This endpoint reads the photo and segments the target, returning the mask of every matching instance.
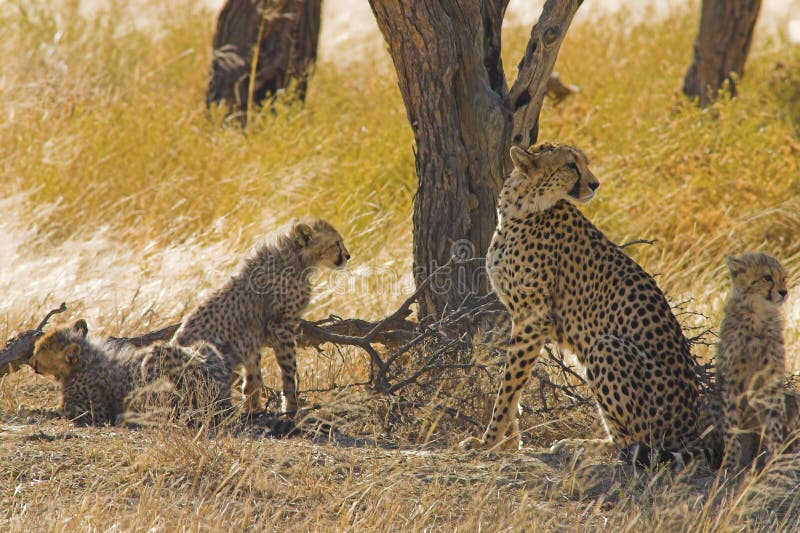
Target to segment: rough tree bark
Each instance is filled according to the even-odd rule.
[[[396,67],[400,89],[416,141],[416,169],[419,181],[413,209],[415,281],[418,285],[453,255],[481,257],[486,253],[496,222],[496,201],[510,163],[508,152],[511,142],[526,147],[537,141],[539,112],[560,46],[572,19],[583,0],[548,0],[533,30],[516,79],[509,91],[501,60],[501,26],[509,0],[369,0]],[[447,309],[456,308],[470,292],[483,293],[488,286],[483,266],[465,265],[442,283],[432,285],[420,301],[420,316],[440,316]]]
[[[211,72],[206,98],[207,105],[214,103],[226,105],[231,112],[243,115],[248,112],[248,104],[252,101],[251,109],[293,83],[297,97],[304,101],[309,76],[316,60],[321,11],[321,0],[227,0],[220,13],[214,38]],[[254,81],[250,82],[254,67],[252,63],[253,53],[257,46],[258,52]]]
[[[717,94],[727,79],[731,96],[736,96],[736,88],[733,74],[741,77],[744,73],[744,66],[752,40],[753,32],[761,4],[761,0],[703,0],[699,30],[694,45],[693,61],[686,74],[682,91],[688,96],[699,99],[699,106],[705,107],[716,100]]]

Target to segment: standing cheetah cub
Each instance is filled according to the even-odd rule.
[[[487,254],[487,267],[492,286],[512,316],[511,343],[504,375],[494,405],[492,417],[482,439],[470,438],[460,444],[465,448],[519,448],[518,403],[546,338],[570,350],[585,368],[587,381],[596,399],[608,439],[566,439],[551,448],[555,452],[572,445],[593,444],[604,448],[625,450],[640,443],[663,451],[681,450],[695,438],[698,387],[688,343],[663,294],[652,277],[607,238],[573,205],[591,200],[599,183],[588,167],[587,157],[578,149],[564,145],[543,144],[526,151],[517,147],[510,148],[514,169],[504,185],[499,198],[499,221]]]
[[[742,441],[748,433],[772,457],[781,451],[786,436],[785,409],[783,383],[785,371],[785,357],[782,306],[788,293],[786,272],[776,258],[762,253],[747,253],[739,257],[729,257],[727,262],[732,280],[732,289],[724,310],[724,317],[721,325],[716,364],[718,384],[722,401],[722,431],[725,448],[723,470],[733,473],[744,467],[752,455],[743,451]]]
[[[230,397],[230,374],[220,355],[210,346],[199,346],[183,349],[159,343],[144,349],[119,348],[108,344],[92,342],[88,337],[88,326],[84,320],[77,320],[72,327],[57,328],[38,339],[30,363],[37,373],[54,377],[61,386],[61,407],[62,415],[80,425],[90,424],[99,425],[115,423],[129,409],[131,398],[137,398],[137,391],[160,378],[166,378],[180,396],[191,398],[191,407],[205,407],[224,408]],[[202,388],[206,395],[201,399],[193,396],[194,391]]]
[[[261,370],[261,349],[266,345],[272,346],[282,374],[283,412],[293,413],[297,410],[295,349],[301,315],[309,303],[311,291],[310,275],[317,266],[343,267],[350,257],[339,232],[325,220],[309,219],[294,223],[290,231],[272,243],[264,244],[227,283],[191,312],[173,338],[173,343],[183,345],[204,341],[214,345],[223,355],[230,371],[243,370],[243,392],[245,396],[245,409],[250,412],[262,411],[261,393],[263,384]]]

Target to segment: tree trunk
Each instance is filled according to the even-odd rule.
[[[687,96],[699,98],[700,107],[705,107],[716,100],[717,94],[727,79],[731,96],[736,96],[735,80],[732,75],[740,77],[744,74],[744,66],[752,40],[753,32],[761,4],[761,0],[703,0],[699,31],[694,44],[693,62],[689,68],[685,77],[683,91]]]
[[[414,276],[418,285],[454,255],[464,258],[485,256],[496,224],[496,202],[510,164],[508,153],[511,142],[527,147],[537,140],[539,112],[562,40],[581,0],[547,0],[539,21],[533,28],[517,81],[508,89],[501,59],[501,26],[508,0],[369,0],[396,67],[399,85],[416,142],[416,169],[419,181],[413,212],[414,236]],[[484,266],[475,262],[460,267],[429,287],[420,300],[420,317],[439,316],[447,309],[454,309],[470,294],[484,294],[488,286]]]
[[[220,13],[214,38],[211,72],[206,98],[206,104],[225,104],[230,112],[243,116],[264,101],[294,83],[295,94],[302,101],[305,97],[308,78],[315,63],[320,26],[321,0],[227,0]],[[257,48],[259,52],[255,68],[252,63],[253,51]],[[256,74],[251,84],[251,77],[254,70]]]

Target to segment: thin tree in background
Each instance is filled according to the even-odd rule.
[[[227,106],[230,112],[244,118],[255,108],[280,91],[292,87],[300,101],[305,99],[308,80],[316,60],[321,16],[321,0],[227,0],[220,13],[213,42],[213,54],[210,79],[206,96],[207,105],[215,104]]]
[[[559,49],[572,19],[583,0],[548,0],[531,34],[516,80],[508,88],[501,58],[501,26],[509,0],[369,0],[396,68],[400,89],[415,139],[418,186],[413,208],[415,281],[419,286],[436,267],[446,264],[452,255],[481,257],[485,255],[496,224],[496,205],[499,192],[510,166],[509,148],[512,143],[526,147],[537,141],[539,114]],[[457,308],[472,293],[485,293],[488,286],[483,265],[469,263],[428,287],[420,300],[420,316],[440,315],[447,309]]]
[[[687,96],[698,98],[700,106],[705,107],[716,100],[718,92],[726,82],[732,96],[736,95],[735,77],[741,77],[744,73],[744,66],[751,44],[754,30],[762,0],[703,0],[699,30],[694,45],[693,61],[684,79],[683,91]]]

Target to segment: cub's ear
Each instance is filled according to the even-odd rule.
[[[512,146],[510,150],[510,156],[515,167],[523,171],[533,170],[538,168],[537,157],[518,146]]]
[[[81,347],[76,343],[71,343],[65,348],[63,352],[65,360],[70,365],[74,364],[77,360],[81,352]]]
[[[726,262],[732,277],[736,277],[738,275],[743,271],[744,267],[744,263],[739,259],[733,256],[729,255],[726,258]]]
[[[87,322],[83,319],[79,319],[73,324],[72,328],[72,332],[84,338],[88,335],[88,327]]]
[[[313,231],[311,227],[304,223],[297,223],[293,228],[293,235],[297,243],[302,247],[306,246],[310,243],[313,233]]]

